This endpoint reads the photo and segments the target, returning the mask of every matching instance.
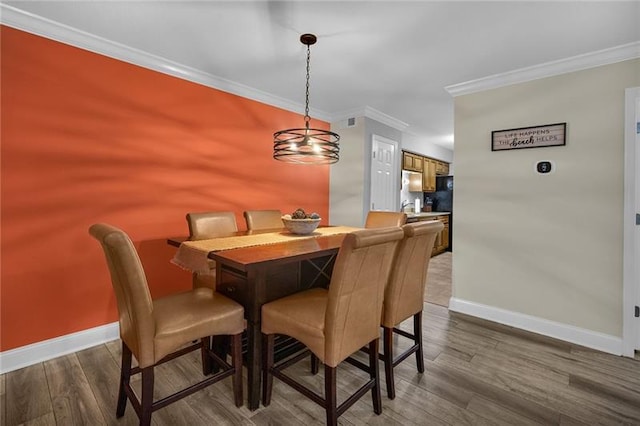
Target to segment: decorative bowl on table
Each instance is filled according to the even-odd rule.
[[[305,235],[313,233],[320,223],[321,219],[317,214],[307,215],[303,215],[299,213],[300,209],[292,215],[287,214],[281,217],[283,224],[288,231],[294,234]]]

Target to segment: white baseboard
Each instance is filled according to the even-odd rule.
[[[6,351],[0,353],[0,374],[2,374],[71,353],[75,352],[110,341],[114,340],[119,338],[119,326],[118,322],[112,323],[32,344]]]
[[[499,308],[459,299],[451,297],[449,304],[449,311],[461,313],[518,328],[565,341],[616,355],[623,355],[622,338],[577,327]]]

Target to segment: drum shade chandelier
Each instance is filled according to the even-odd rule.
[[[274,147],[273,158],[280,161],[301,164],[333,164],[339,160],[339,147],[338,142],[340,138],[338,134],[329,131],[310,127],[309,104],[310,51],[310,46],[316,43],[317,39],[314,34],[302,34],[300,40],[307,48],[306,71],[306,95],[304,120],[305,128],[292,128],[274,132]]]

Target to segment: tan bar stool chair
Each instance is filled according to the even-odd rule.
[[[370,389],[373,401],[374,411],[377,415],[382,412],[378,368],[378,356],[381,313],[385,286],[388,280],[397,245],[404,235],[400,228],[383,228],[357,231],[346,235],[337,256],[328,290],[315,288],[262,305],[262,329],[264,341],[263,404],[267,407],[270,403],[274,376],[286,383],[313,401],[325,408],[327,425],[336,425],[338,417]],[[323,397],[284,373],[283,369],[307,356],[309,352],[304,351],[274,365],[274,334],[282,334],[295,338],[306,346],[324,365],[325,392]],[[336,392],[336,367],[345,360],[369,373],[369,380],[350,397],[338,406]],[[367,345],[369,349],[369,366],[348,357]]]
[[[407,220],[407,216],[406,213],[400,212],[376,211],[369,211],[366,220],[365,224],[365,228],[373,228],[390,227],[394,226],[399,227],[405,224]]]
[[[416,353],[417,368],[420,373],[424,372],[423,348],[422,339],[422,315],[428,267],[436,236],[444,227],[440,221],[427,221],[408,224],[402,226],[405,238],[400,242],[388,285],[385,290],[384,305],[381,324],[383,328],[383,352],[382,357],[385,367],[385,374],[388,398],[395,399],[395,392],[393,368],[412,354]],[[399,335],[413,340],[414,344],[408,349],[397,357],[393,356],[393,332]],[[413,316],[414,330],[413,334],[397,328],[400,323]]]
[[[248,210],[244,212],[244,216],[248,230],[257,230],[283,228],[284,226],[281,218],[283,213],[279,210]]]
[[[209,239],[229,235],[238,231],[235,215],[233,212],[222,211],[218,212],[192,212],[187,214],[186,217],[189,229],[189,240],[198,240]],[[209,260],[210,272],[206,274],[193,273],[193,287],[207,287],[215,290],[216,286],[215,268],[216,268],[214,260]]]
[[[152,300],[143,268],[135,248],[127,234],[116,228],[106,224],[94,224],[89,229],[89,233],[100,242],[104,252],[117,302],[119,317],[120,336],[122,341],[122,363],[116,417],[123,417],[128,398],[140,419],[140,425],[149,425],[153,412],[220,380],[232,376],[235,406],[242,407],[242,368],[241,337],[244,327],[242,306],[209,288],[200,288]],[[153,402],[154,367],[197,349],[201,350],[204,375],[210,374],[213,361],[220,366],[220,371],[189,387],[157,401]],[[231,365],[217,356],[209,348],[211,335],[230,335],[232,342],[232,360]],[[130,376],[138,373],[142,374],[141,397],[137,397],[130,383]],[[138,366],[132,368],[132,355],[137,359]],[[199,338],[199,343],[189,344]]]

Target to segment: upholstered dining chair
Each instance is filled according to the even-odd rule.
[[[262,330],[264,343],[263,404],[267,407],[270,403],[274,375],[318,404],[325,408],[327,425],[336,425],[338,416],[371,389],[374,411],[377,415],[382,412],[378,368],[378,357],[380,330],[380,319],[385,285],[388,280],[397,245],[404,235],[400,228],[382,228],[356,231],[345,236],[336,259],[328,290],[315,288],[262,305]],[[306,350],[274,365],[274,340],[277,333],[295,338],[306,346],[324,365],[325,397],[307,388],[282,370],[307,356]],[[336,367],[345,360],[360,368],[369,374],[369,380],[338,407],[336,393]],[[350,359],[350,355],[368,345],[369,365]]]
[[[122,364],[116,414],[118,418],[124,415],[127,399],[131,401],[142,425],[150,425],[152,412],[225,378],[232,376],[235,406],[242,407],[242,368],[241,337],[244,327],[242,306],[220,294],[204,287],[152,300],[143,268],[135,248],[127,234],[118,228],[105,224],[94,224],[89,229],[89,233],[100,242],[104,252],[116,298],[119,317],[120,337],[122,341]],[[197,349],[201,350],[203,373],[209,377],[178,392],[153,402],[154,367]],[[232,360],[230,365],[211,351],[209,345],[211,335],[230,335],[232,342]],[[130,384],[131,375],[142,374],[141,395],[139,399]],[[220,366],[220,372],[210,375],[213,361]],[[138,365],[132,368],[132,355],[136,358]],[[189,344],[198,339],[199,343]]]
[[[189,240],[198,240],[214,238],[231,234],[238,231],[235,213],[226,211],[220,211],[216,212],[193,212],[187,213],[186,218],[189,230]],[[203,274],[193,273],[193,287],[207,287],[215,290],[216,281],[215,272],[215,262],[209,259],[210,273]]]
[[[383,352],[382,357],[385,367],[385,375],[388,398],[395,399],[395,390],[393,368],[412,354],[416,354],[417,369],[420,373],[424,373],[424,366],[422,336],[422,316],[425,288],[429,263],[436,236],[444,227],[441,221],[427,221],[408,224],[402,226],[405,235],[398,248],[389,281],[385,291],[382,319],[381,324],[383,328]],[[394,359],[393,352],[393,332],[399,335],[413,340],[413,345]],[[398,324],[413,316],[413,334],[398,328]]]
[[[283,213],[279,210],[248,210],[244,212],[244,216],[248,230],[257,230],[268,229],[283,228],[284,226],[281,218]]]
[[[407,217],[406,213],[400,212],[378,211],[369,211],[365,223],[365,228],[373,228],[390,227],[394,226],[398,227],[403,225],[407,222]]]

